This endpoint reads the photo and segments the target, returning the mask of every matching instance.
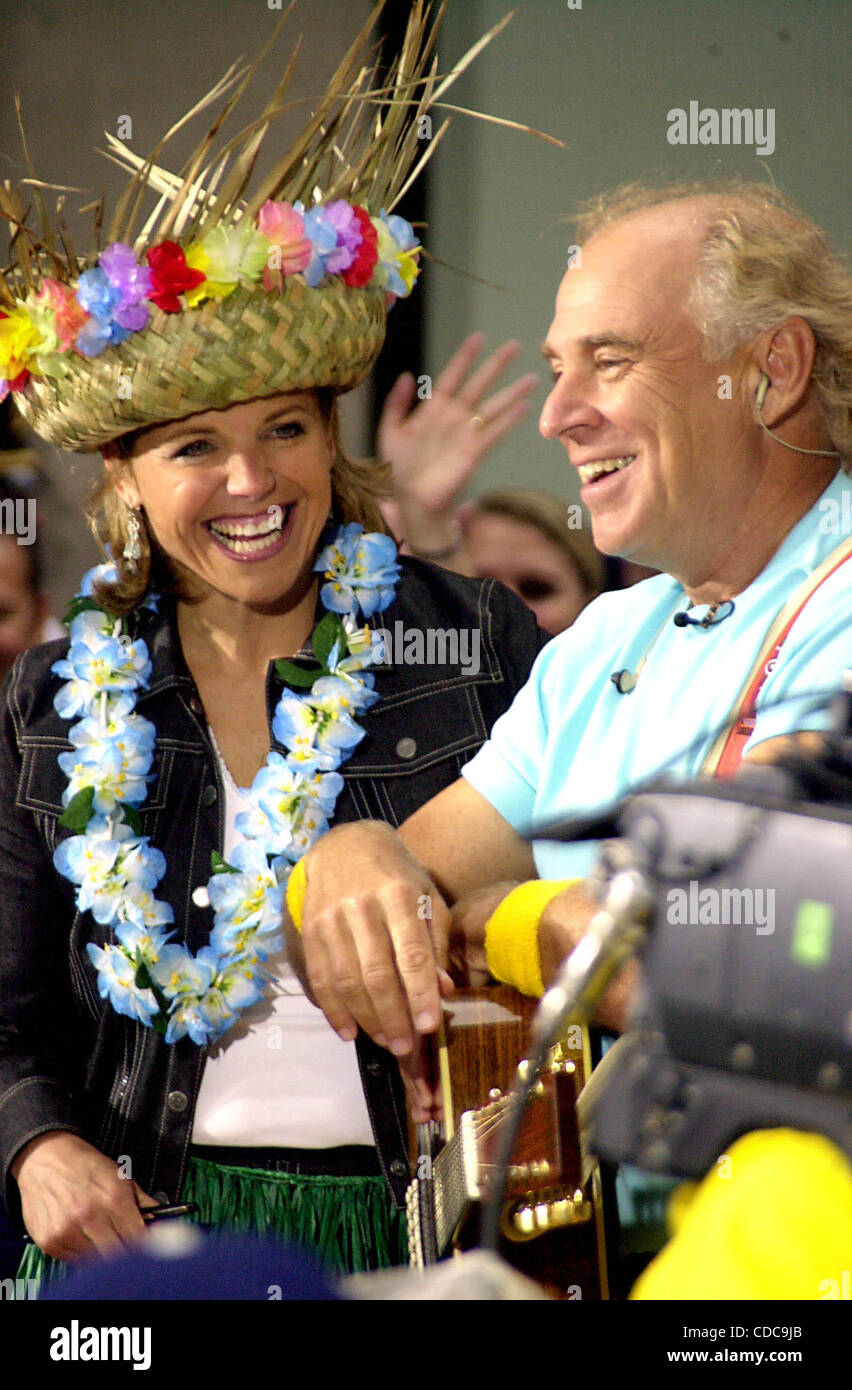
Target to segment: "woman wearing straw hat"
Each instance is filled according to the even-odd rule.
[[[70,1261],[135,1239],[144,1227],[139,1207],[196,1201],[203,1220],[272,1229],[313,1244],[341,1270],[394,1262],[405,1255],[399,1215],[408,1173],[401,1085],[392,1053],[364,1037],[338,1036],[306,997],[283,952],[280,921],[290,869],[328,825],[367,816],[399,822],[453,779],[523,682],[540,643],[530,614],[503,592],[412,559],[399,562],[377,512],[378,480],[339,449],[335,396],[364,378],[382,343],[387,300],[412,288],[418,252],[411,227],[385,212],[404,181],[405,124],[428,107],[419,5],[392,80],[402,98],[365,146],[342,139],[335,101],[356,121],[366,82],[330,91],[304,138],[251,201],[242,196],[258,141],[255,127],[218,195],[201,185],[209,141],[178,180],[142,163],[97,258],[83,263],[44,220],[40,236],[16,235],[17,266],[2,282],[0,377],[37,433],[63,448],[104,451],[107,464],[95,511],[112,559],[86,577],[73,607],[70,638],[20,658],[3,690],[0,736],[0,1151],[8,1206],[34,1239],[21,1274],[37,1273],[47,1256]],[[384,663],[371,628],[401,622],[404,629],[479,629],[478,669]],[[131,239],[139,192],[147,180],[168,194],[141,238]],[[487,400],[488,372],[479,376],[470,408],[494,420],[530,389]],[[311,198],[332,145],[349,151],[323,198]],[[20,227],[23,205],[7,186],[2,210]]]

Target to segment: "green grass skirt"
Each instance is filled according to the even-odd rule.
[[[193,1219],[212,1230],[241,1231],[276,1237],[283,1242],[310,1247],[331,1272],[346,1274],[408,1263],[408,1252],[404,1213],[394,1210],[383,1176],[339,1177],[275,1173],[191,1157],[180,1201],[197,1203],[200,1213]],[[63,1277],[69,1267],[45,1254],[32,1244],[25,1251],[18,1272],[18,1280],[50,1281]]]

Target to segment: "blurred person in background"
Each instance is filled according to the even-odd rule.
[[[0,470],[0,683],[5,678],[17,655],[31,647],[63,634],[63,629],[51,612],[48,598],[42,589],[41,549],[37,533],[36,499],[11,485]],[[15,518],[24,519],[26,530],[21,526],[22,534],[15,534]]]
[[[498,579],[524,600],[544,630],[555,635],[571,625],[581,610],[605,587],[605,562],[591,541],[590,532],[576,525],[581,510],[550,494],[527,489],[502,489],[458,506],[458,498],[495,444],[509,435],[528,412],[528,398],[537,381],[533,374],[487,397],[506,367],[520,354],[520,343],[510,339],[477,367],[474,363],[484,344],[484,336],[478,332],[467,337],[431,387],[431,395],[415,405],[415,377],[403,373],[387,397],[378,432],[378,455],[392,462],[394,499],[382,506],[384,517],[408,552],[462,574]]]
[[[493,490],[461,508],[459,514],[466,546],[476,576],[497,578],[522,598],[533,611],[540,627],[554,635],[570,627],[583,608],[604,589],[605,565],[586,528],[570,525],[579,508],[570,509],[563,500],[551,494],[522,488]]]

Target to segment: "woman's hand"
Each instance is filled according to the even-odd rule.
[[[539,382],[535,375],[527,375],[491,396],[487,394],[522,349],[517,340],[505,343],[473,371],[473,365],[485,342],[484,335],[477,333],[466,338],[432,386],[431,396],[413,407],[416,391],[414,378],[408,373],[401,375],[387,397],[378,429],[378,455],[392,466],[396,504],[402,536],[412,550],[438,550],[451,543],[453,537],[452,514],[456,500],[488,451],[528,414],[528,398]]]
[[[19,1187],[25,1226],[32,1239],[48,1256],[71,1262],[96,1253],[106,1255],[139,1239],[146,1230],[139,1207],[157,1205],[134,1181],[121,1176],[117,1164],[84,1140],[68,1131],[51,1131],[30,1141],[18,1154],[11,1168]]]
[[[431,880],[390,827],[375,821],[333,828],[311,850],[305,859],[306,885],[302,932],[306,973],[315,999],[338,1034],[349,1042],[360,1026],[381,1046],[400,1056],[412,1053],[418,1033],[430,1033],[438,1027],[441,993],[452,993],[452,982],[444,970],[450,913]]]

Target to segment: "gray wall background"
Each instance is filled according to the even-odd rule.
[[[426,370],[435,375],[465,332],[482,328],[492,344],[514,335],[526,345],[519,370],[540,370],[545,391],[538,346],[550,323],[554,293],[574,240],[567,217],[583,198],[627,180],[739,175],[773,180],[821,222],[839,247],[849,249],[851,0],[580,0],[520,0],[514,20],[455,86],[452,101],[539,127],[566,141],[564,149],[458,115],[432,163],[428,247],[439,258],[484,279],[489,286],[431,263],[419,281],[427,316]],[[123,114],[133,117],[132,148],[146,155],[165,128],[202,95],[236,55],[254,55],[279,16],[264,0],[0,0],[3,41],[0,67],[0,169],[5,179],[23,175],[11,93],[21,91],[35,166],[44,178],[110,191],[122,187],[122,174],[94,152]],[[292,95],[304,97],[323,85],[370,8],[365,0],[300,0],[276,51],[284,62],[290,35],[303,34],[303,51]],[[700,106],[775,109],[776,151],[762,161],[747,147],[671,146],[666,139],[668,109]],[[472,490],[518,482],[573,496],[564,452],[537,434],[536,413],[486,463]],[[66,456],[53,484],[48,519],[54,594],[64,598],[89,556],[78,549],[77,501],[92,467]],[[451,0],[438,52],[444,69],[510,8],[510,0]],[[350,412],[349,437],[355,451],[368,450],[362,407],[355,401]],[[272,59],[245,116],[254,115],[281,67]],[[175,149],[178,162],[202,131],[204,115]],[[305,108],[299,108],[291,132],[302,124]],[[86,200],[69,194],[69,209]]]
[[[538,405],[544,400],[546,377],[538,350],[551,321],[556,286],[567,268],[567,248],[575,242],[568,217],[580,201],[626,181],[739,176],[773,181],[823,225],[840,250],[850,248],[850,43],[852,8],[848,0],[586,0],[575,10],[562,0],[522,0],[514,21],[461,79],[451,100],[539,127],[565,141],[564,151],[526,136],[460,118],[435,155],[428,244],[436,255],[503,287],[494,290],[434,266],[428,272],[428,357],[437,367],[464,331],[480,327],[493,343],[514,335],[526,345],[520,368],[541,371]],[[745,147],[673,146],[668,143],[666,113],[675,106],[688,110],[690,99],[704,107],[775,108],[776,150],[763,161]],[[538,436],[536,412],[491,457],[477,479],[477,490],[520,482],[573,497],[576,483],[562,447]],[[493,24],[509,7],[501,0],[465,0],[447,15],[453,53]]]

